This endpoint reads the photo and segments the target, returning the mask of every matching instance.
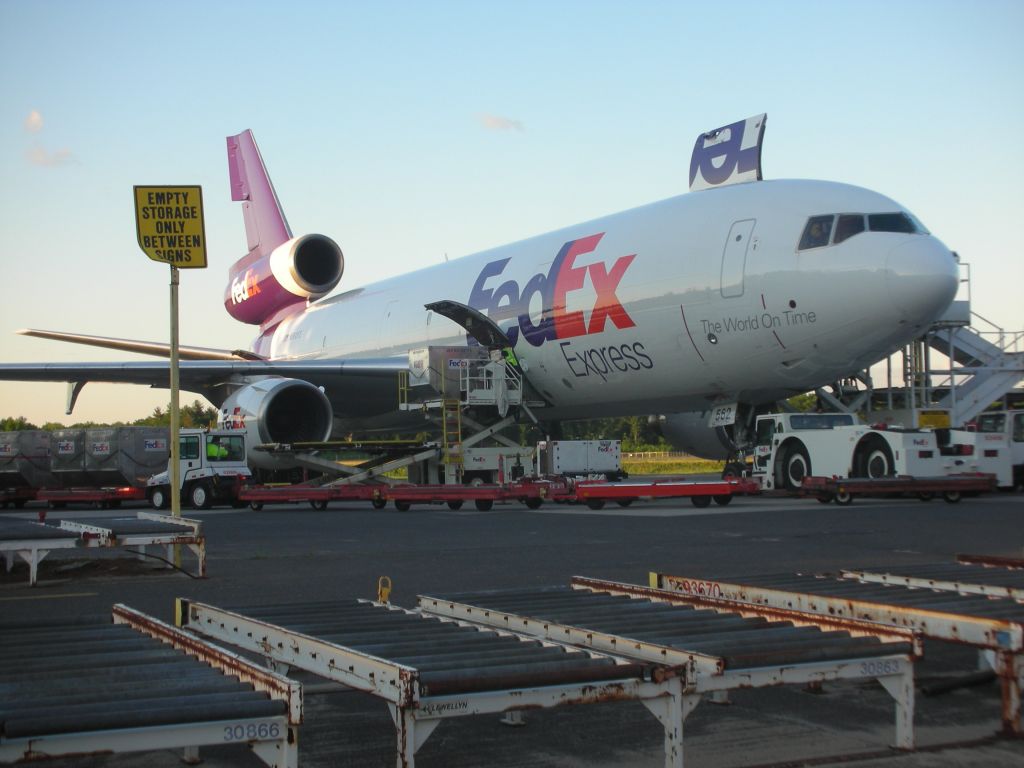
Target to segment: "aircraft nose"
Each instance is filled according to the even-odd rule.
[[[893,248],[887,257],[887,280],[889,297],[901,321],[913,324],[928,325],[943,313],[955,296],[958,288],[959,276],[954,256],[942,243],[932,236],[915,236],[908,241]]]

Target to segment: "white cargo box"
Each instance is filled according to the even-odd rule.
[[[540,443],[540,464],[544,474],[559,475],[589,475],[622,476],[621,456],[621,443],[617,440],[590,440],[574,441],[559,440]]]

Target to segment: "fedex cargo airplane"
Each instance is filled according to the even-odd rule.
[[[691,158],[689,193],[368,285],[344,286],[342,249],[326,235],[292,233],[250,130],[227,139],[231,198],[242,203],[249,252],[230,268],[224,302],[231,317],[259,328],[250,351],[181,346],[180,386],[204,396],[219,408],[221,425],[247,430],[250,444],[320,440],[354,431],[402,426],[397,406],[396,374],[408,368],[408,350],[434,345],[464,345],[474,339],[512,347],[539,407],[533,410],[542,422],[624,415],[666,415],[666,432],[686,449],[705,455],[721,455],[730,438],[740,438],[758,408],[856,373],[922,334],[953,299],[959,281],[954,255],[902,206],[877,192],[829,181],[762,180],[760,161],[764,114],[698,136]],[[68,413],[85,382],[121,382],[168,387],[168,363],[163,360],[88,364],[1,364],[0,379],[69,382]],[[167,357],[167,344],[26,329],[25,334]],[[717,410],[718,423],[695,415]],[[268,454],[254,454],[253,461],[267,466]]]

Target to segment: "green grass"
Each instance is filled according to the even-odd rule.
[[[724,467],[724,461],[714,461],[688,457],[689,458],[629,459],[623,459],[623,469],[631,475],[677,475],[711,473],[720,473]]]

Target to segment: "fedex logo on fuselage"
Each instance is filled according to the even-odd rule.
[[[262,293],[253,270],[249,269],[245,273],[241,278],[235,277],[231,284],[231,296],[233,304],[239,304],[260,293]]]
[[[533,346],[540,347],[545,341],[570,338],[603,332],[608,322],[620,329],[630,328],[636,325],[617,297],[616,291],[625,273],[637,254],[618,257],[609,269],[603,261],[577,267],[574,261],[580,256],[594,251],[605,233],[601,233],[565,243],[555,258],[547,274],[539,273],[530,277],[522,288],[513,278],[494,286],[511,258],[498,259],[484,266],[473,286],[468,304],[485,313],[497,324],[510,319],[515,323],[503,328],[514,346],[520,334]],[[572,294],[582,289],[588,275],[597,297],[588,317],[583,310],[567,311],[567,305]],[[530,306],[535,296],[540,296],[542,309],[539,321],[535,323],[530,313]]]

